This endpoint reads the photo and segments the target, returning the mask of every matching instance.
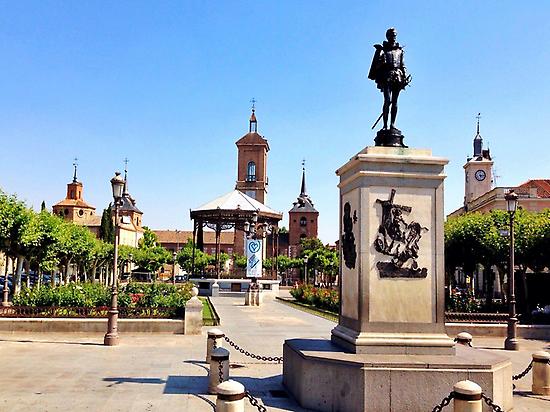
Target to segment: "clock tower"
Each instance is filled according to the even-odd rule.
[[[481,116],[478,113],[477,120],[477,132],[473,142],[474,153],[472,158],[468,158],[466,164],[463,166],[465,171],[465,189],[464,206],[467,212],[470,202],[492,189],[493,180],[492,171],[493,162],[491,158],[489,149],[483,149],[483,141],[479,129],[479,120]]]

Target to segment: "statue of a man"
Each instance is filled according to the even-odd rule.
[[[376,43],[374,46],[376,50],[373,59],[369,73],[368,78],[375,81],[378,88],[384,93],[384,102],[382,115],[383,119],[383,130],[388,130],[388,120],[391,105],[391,112],[390,131],[395,134],[400,134],[399,130],[395,128],[395,123],[398,107],[397,103],[400,91],[406,87],[410,82],[411,78],[406,73],[406,69],[404,63],[404,52],[402,48],[396,40],[397,34],[395,28],[389,28],[386,32],[386,40],[382,45]]]

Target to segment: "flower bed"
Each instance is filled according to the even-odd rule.
[[[13,297],[13,306],[0,311],[0,316],[8,316],[12,315],[19,316],[26,314],[32,317],[104,317],[111,300],[111,289],[100,284],[84,283],[78,284],[72,283],[67,285],[53,287],[46,285],[30,288],[23,287],[21,293]],[[119,288],[118,295],[118,302],[120,317],[137,318],[177,318],[183,316],[185,304],[191,296],[192,283],[176,285],[156,283],[150,284],[130,283]]]
[[[299,302],[307,304],[332,312],[338,313],[339,307],[339,298],[338,291],[324,288],[317,288],[311,285],[301,284],[290,290],[290,294]]]

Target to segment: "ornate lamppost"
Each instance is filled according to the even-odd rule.
[[[511,189],[505,196],[506,204],[510,219],[509,238],[509,258],[508,291],[509,316],[508,320],[507,337],[504,345],[506,350],[518,350],[517,331],[517,323],[518,321],[516,311],[515,288],[515,283],[514,270],[515,266],[514,239],[514,218],[518,203],[518,195]]]
[[[307,286],[308,283],[308,276],[307,265],[309,257],[307,255],[303,257],[304,265],[304,281]]]
[[[111,294],[111,302],[108,314],[108,329],[106,334],[104,337],[104,345],[109,346],[114,346],[118,345],[119,339],[117,322],[118,320],[117,295],[118,267],[118,254],[119,232],[119,222],[118,209],[122,202],[122,198],[124,183],[124,179],[120,176],[120,172],[116,172],[114,177],[111,180],[115,211],[114,214],[115,229],[114,246],[114,261]]]

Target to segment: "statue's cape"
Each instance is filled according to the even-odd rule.
[[[377,74],[380,63],[380,58],[381,52],[382,51],[377,49],[374,54],[373,57],[368,75],[369,80],[375,80],[375,82],[377,78]]]

